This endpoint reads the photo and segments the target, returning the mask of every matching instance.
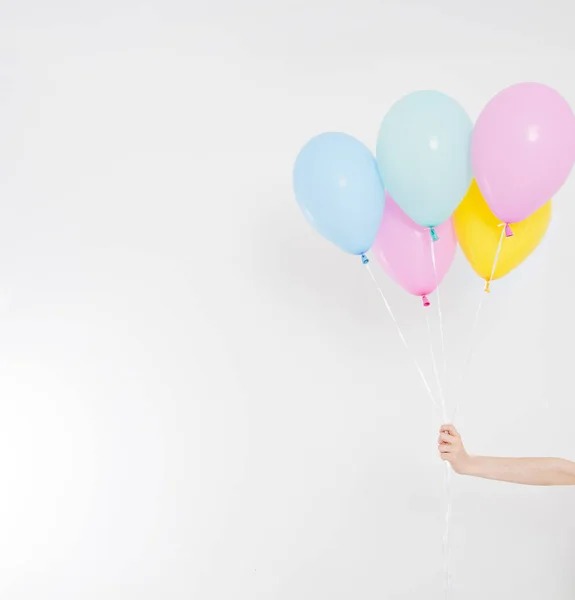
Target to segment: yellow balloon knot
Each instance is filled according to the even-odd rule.
[[[490,287],[490,282],[488,281],[486,281],[484,290],[486,293],[490,293],[491,292]]]

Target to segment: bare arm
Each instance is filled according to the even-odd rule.
[[[575,485],[575,463],[563,459],[551,458],[502,458],[480,457],[469,457],[461,474],[495,480],[527,485],[544,486],[560,486]]]
[[[440,431],[439,449],[442,459],[450,463],[455,471],[460,474],[494,480],[527,485],[542,486],[562,486],[575,485],[575,463],[563,459],[551,458],[498,458],[469,456],[456,429],[450,425],[443,425]]]

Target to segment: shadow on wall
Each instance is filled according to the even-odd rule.
[[[371,298],[381,301],[375,297],[373,285],[367,275],[359,257],[347,255],[335,246],[321,238],[304,220],[291,194],[287,195],[285,188],[276,191],[276,198],[281,197],[281,201],[277,201],[266,210],[260,210],[260,220],[254,221],[252,237],[254,262],[254,278],[258,283],[258,288],[267,288],[278,302],[288,303],[300,310],[316,315],[318,308],[367,325],[373,322],[370,314]]]

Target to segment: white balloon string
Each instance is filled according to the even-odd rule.
[[[496,251],[489,280],[486,282],[485,291],[489,293],[490,291],[490,286],[492,282],[498,262],[502,246],[503,241],[505,234],[506,224],[502,223],[498,225],[501,229],[501,232],[499,242]]]
[[[443,418],[445,419],[447,415],[445,400],[443,392],[443,389],[440,378],[434,348],[433,342],[431,325],[428,313],[426,311],[426,322],[428,331],[429,345],[432,362],[433,371],[439,395],[440,403],[439,407],[441,410]]]
[[[469,338],[468,351],[463,365],[456,392],[455,404],[452,420],[453,422],[459,409],[460,397],[463,391],[463,383],[474,354],[476,343],[475,337],[480,316],[485,298],[483,293],[476,310],[471,331]],[[486,282],[484,291],[490,293],[490,285],[493,279],[500,255],[505,234],[506,225],[502,223],[497,226],[501,228],[501,233],[495,254],[489,279]]]
[[[445,520],[443,538],[442,542],[444,563],[444,590],[445,600],[449,599],[451,587],[450,550],[450,526],[452,507],[451,480],[450,465],[445,461],[444,474]],[[444,378],[447,372],[443,324],[439,290],[439,283],[437,271],[435,251],[435,241],[431,241],[431,254],[435,280],[442,354],[443,362]],[[429,338],[433,367],[441,400],[442,410],[442,417],[443,423],[447,423],[448,419],[448,415],[447,404],[437,366],[434,349],[432,332],[429,318],[427,317],[427,322]]]
[[[450,596],[452,579],[451,570],[451,555],[450,530],[452,507],[451,473],[451,469],[448,463],[445,461],[444,480],[444,487],[446,499],[445,524],[443,542],[444,566],[444,594],[445,600],[449,600]]]
[[[441,346],[443,366],[443,372],[444,382],[447,383],[447,364],[445,346],[445,341],[443,321],[440,296],[440,285],[438,279],[435,250],[435,242],[431,240],[431,253],[434,272],[436,289],[437,307],[438,309],[439,325],[441,340]]]
[[[443,418],[445,423],[447,417],[447,405],[443,386],[438,367],[434,350],[433,339],[430,321],[426,312],[426,320],[428,329],[430,348],[432,359],[433,369],[439,393]],[[431,254],[435,280],[439,322],[440,335],[441,341],[441,348],[444,376],[446,373],[446,362],[444,336],[443,321],[440,301],[439,286],[436,264],[435,253],[434,247],[436,242],[431,241]]]
[[[475,337],[478,324],[485,297],[486,297],[484,291],[482,293],[480,301],[476,309],[468,343],[468,349],[458,382],[456,387],[455,402],[451,421],[454,422],[459,409],[460,401],[460,397],[463,392],[463,383],[474,354],[476,342]]]
[[[445,599],[448,600],[450,593],[451,584],[450,561],[450,539],[449,535],[450,531],[451,507],[451,500],[450,469],[449,464],[445,461],[444,476],[445,519],[444,535],[442,540],[444,564],[444,587]],[[442,419],[445,424],[447,421],[447,409],[437,366],[437,362],[434,349],[431,325],[427,313],[426,318],[433,369],[439,391],[441,403]]]
[[[381,297],[392,320],[395,326],[400,339],[411,358],[416,369],[431,400],[434,406],[439,409],[439,407],[432,390],[418,361],[408,343],[396,318],[386,297],[376,279],[370,267],[368,261],[365,266],[375,286]]]

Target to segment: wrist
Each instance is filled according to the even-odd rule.
[[[471,456],[466,454],[465,456],[460,459],[457,463],[456,468],[456,472],[461,475],[472,475],[473,473],[475,458]]]

